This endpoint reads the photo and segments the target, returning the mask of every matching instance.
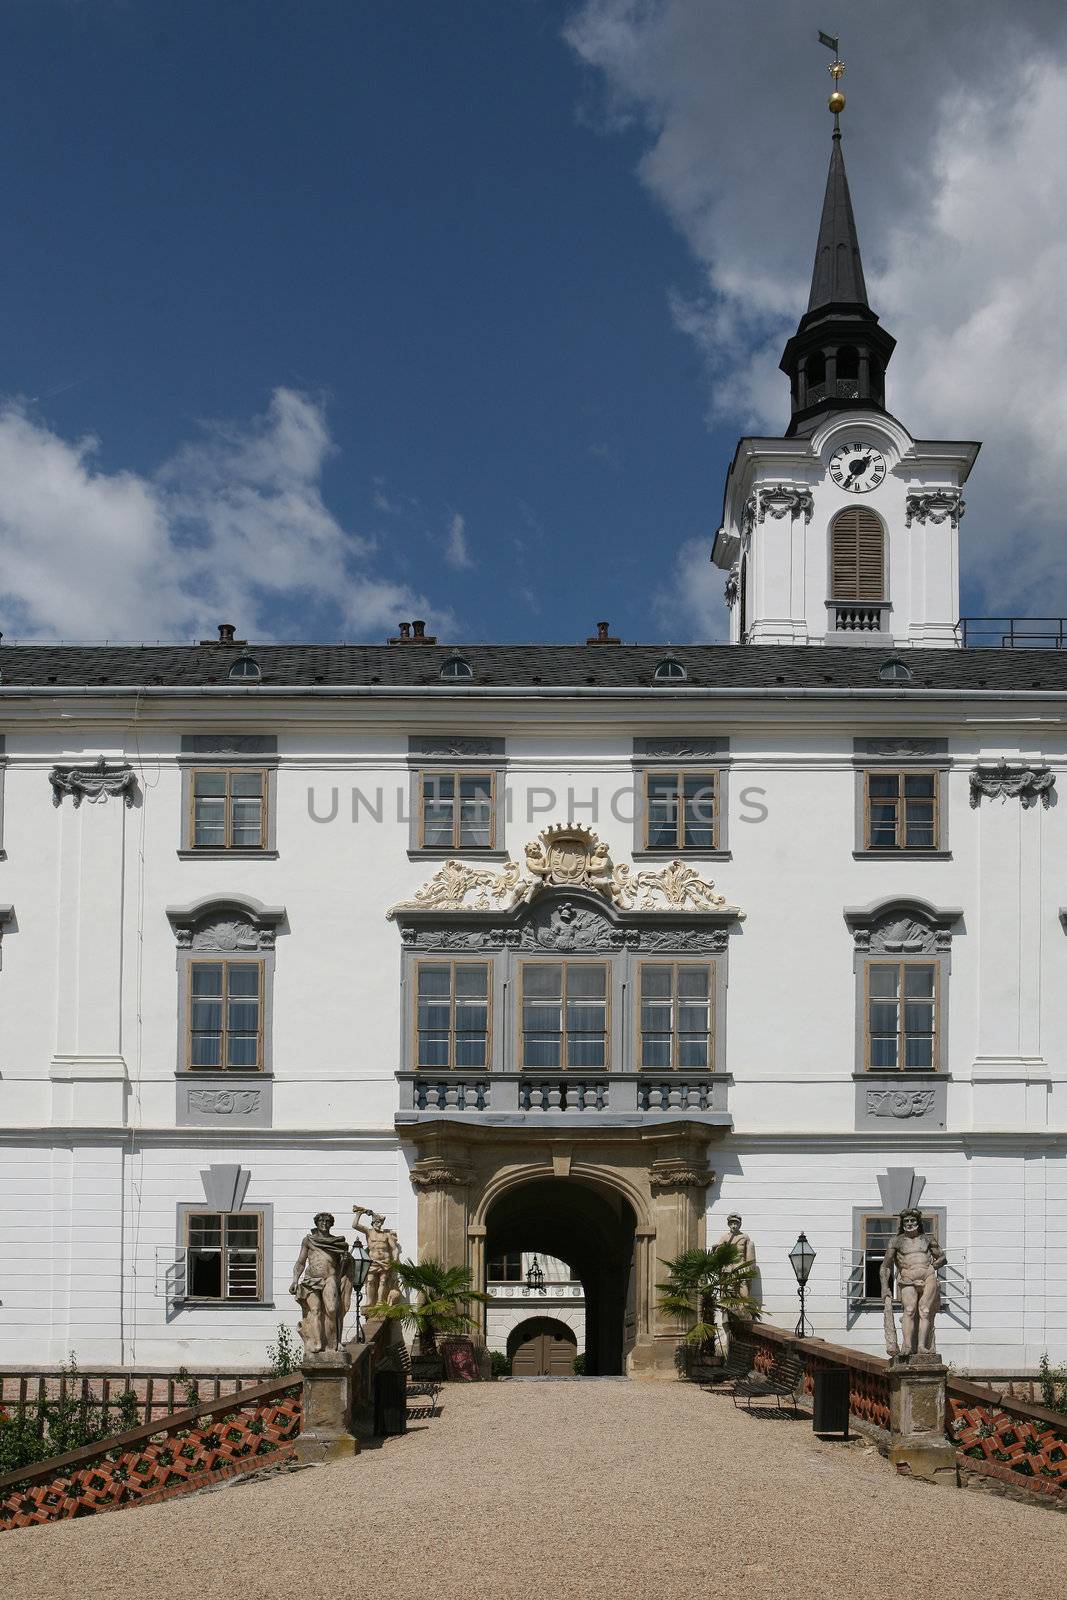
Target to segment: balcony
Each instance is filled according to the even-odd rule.
[[[853,635],[882,635],[886,634],[889,608],[888,603],[862,603],[830,601],[829,606],[832,632]]]
[[[630,1125],[687,1118],[725,1127],[732,1125],[726,1103],[730,1074],[680,1071],[675,1073],[550,1071],[507,1072],[454,1070],[445,1072],[398,1071],[399,1099],[398,1123],[424,1122],[438,1117],[490,1124],[503,1121],[531,1126],[620,1121]]]
[[[861,1249],[841,1249],[840,1280],[841,1293],[846,1303],[848,1326],[852,1327],[862,1312],[880,1312],[883,1306],[878,1277],[884,1254]],[[953,1249],[949,1259],[938,1271],[943,1312],[960,1326],[969,1327],[971,1311],[971,1285],[968,1275],[967,1253]]]
[[[805,408],[821,403],[827,399],[846,400],[857,400],[861,399],[859,380],[858,378],[840,378],[834,381],[811,385],[806,389],[803,404]]]

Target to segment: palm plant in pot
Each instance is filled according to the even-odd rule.
[[[442,1335],[467,1333],[479,1325],[465,1308],[470,1301],[485,1302],[491,1297],[473,1287],[470,1270],[465,1267],[447,1267],[433,1257],[420,1262],[401,1261],[395,1266],[399,1285],[411,1298],[389,1305],[378,1305],[374,1311],[375,1317],[399,1321],[403,1327],[414,1329],[418,1339],[420,1367],[433,1368],[433,1375],[439,1375],[441,1362],[438,1340]]]
[[[754,1322],[762,1314],[759,1304],[751,1298],[749,1286],[757,1271],[754,1264],[744,1262],[737,1245],[726,1239],[709,1250],[690,1249],[674,1259],[662,1262],[669,1274],[667,1281],[657,1286],[660,1296],[657,1307],[663,1314],[691,1321],[683,1343],[689,1371],[708,1365],[716,1352],[716,1313],[741,1315]]]

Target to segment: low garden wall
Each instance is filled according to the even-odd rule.
[[[946,1432],[956,1448],[958,1466],[964,1476],[983,1477],[1012,1490],[1043,1497],[1067,1508],[1067,1415],[1021,1399],[1010,1398],[949,1373],[946,1398]],[[795,1351],[804,1362],[804,1391],[813,1392],[815,1373],[822,1367],[846,1367],[849,1372],[850,1413],[859,1422],[889,1438],[889,1361],[815,1338],[800,1338],[770,1324],[737,1324],[737,1335],[753,1346],[755,1370],[769,1372],[778,1356]]]

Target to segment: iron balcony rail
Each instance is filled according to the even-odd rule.
[[[248,1247],[173,1247],[157,1247],[155,1254],[154,1294],[167,1300],[168,1307],[199,1303],[256,1302],[261,1300],[259,1250]],[[213,1276],[216,1262],[218,1267],[219,1294],[198,1292],[196,1284],[190,1284],[190,1260],[199,1268],[200,1277]]]
[[[969,616],[960,618],[956,626],[957,640],[963,648],[1034,649],[1067,649],[1067,618],[1050,617]]]
[[[884,1252],[859,1249],[843,1249],[841,1253],[841,1290],[851,1313],[881,1306],[881,1292],[877,1285]],[[938,1270],[944,1311],[964,1321],[969,1319],[971,1285],[968,1275],[968,1260],[966,1252],[953,1251],[951,1258]]]

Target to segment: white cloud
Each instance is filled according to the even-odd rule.
[[[458,570],[471,568],[474,564],[467,545],[465,518],[458,513],[454,513],[450,520],[444,558],[450,566]]]
[[[653,613],[664,642],[675,644],[695,642],[703,643],[726,642],[729,635],[729,620],[724,600],[724,573],[710,562],[710,541],[706,538],[693,538],[684,542],[677,552],[668,580],[653,596]]]
[[[321,498],[324,464],[334,449],[322,406],[305,395],[280,387],[273,394],[266,414],[245,424],[213,424],[151,476],[98,468],[96,439],[65,440],[20,402],[0,407],[0,604],[8,635],[141,639],[210,636],[217,621],[230,620],[249,638],[279,635],[374,637],[384,635],[402,616],[423,615],[443,628],[453,620],[408,587],[375,570],[375,544],[342,527]]]
[[[846,153],[872,303],[899,343],[887,380],[889,406],[916,435],[984,439],[962,530],[964,568],[989,608],[1067,609],[1060,496],[1067,449],[1067,179],[1067,12],[1046,0],[1025,0],[1013,9],[1010,30],[993,0],[942,0],[938,7],[890,0],[855,0],[842,52],[847,61]],[[609,132],[625,116],[646,130],[638,176],[685,238],[702,273],[702,288],[666,286],[677,325],[699,344],[709,377],[709,419],[747,429],[781,431],[787,417],[788,388],[776,367],[785,338],[804,305],[829,149],[829,118],[820,106],[829,56],[815,44],[816,15],[788,0],[764,0],[759,9],[694,0],[585,0],[567,26],[567,38],[605,90],[604,125]],[[678,572],[691,576],[683,548]]]

